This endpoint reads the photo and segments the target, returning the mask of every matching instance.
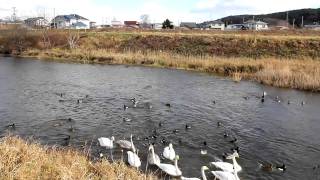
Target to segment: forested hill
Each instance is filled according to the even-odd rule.
[[[283,26],[287,25],[287,20],[286,22],[287,16],[287,11],[283,12],[280,12],[268,14],[252,15],[240,15],[224,17],[225,18],[219,19],[221,20],[227,24],[234,24],[243,23],[243,20],[247,21],[247,20],[255,18],[255,20],[262,20],[270,24],[270,25],[279,26]],[[295,25],[299,27],[301,26],[302,22],[302,15],[304,19],[304,25],[308,24],[312,24],[316,22],[320,24],[320,8],[317,9],[304,9],[294,10],[288,11],[289,22],[291,26],[292,25],[295,18]]]

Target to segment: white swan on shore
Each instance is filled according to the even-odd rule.
[[[141,165],[141,161],[139,157],[138,158],[138,153],[134,146],[132,138],[132,133],[131,136],[131,143],[130,141],[131,145],[132,151],[127,151],[128,158],[128,162],[130,166],[137,168],[139,168]]]
[[[113,158],[112,149],[114,148],[113,143],[115,139],[113,135],[110,139],[108,138],[102,137],[98,138],[98,139],[100,146],[105,147],[105,148],[110,150],[110,153],[112,161],[114,161]]]

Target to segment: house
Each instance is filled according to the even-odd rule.
[[[269,30],[268,25],[268,23],[261,21],[250,20],[248,21],[247,21],[244,23],[246,27],[250,30]]]
[[[53,27],[59,29],[90,29],[90,21],[87,19],[83,17],[76,14],[71,14],[69,15],[60,15],[55,17],[51,22]]]
[[[304,25],[305,30],[306,29],[315,30],[320,30],[320,24],[314,23],[315,24],[308,25]]]
[[[121,21],[120,21],[115,20],[111,21],[111,27],[115,28],[119,28],[123,27],[123,25]]]
[[[199,26],[194,22],[181,22],[180,24],[180,28],[193,29],[199,28]]]
[[[244,24],[229,24],[231,25],[226,25],[228,26],[224,29],[226,30],[233,31],[242,30],[246,30],[249,28]]]
[[[217,21],[210,21],[206,23],[206,26],[210,29],[221,30],[225,30],[225,23],[220,20],[215,20]]]
[[[36,17],[34,18],[29,18],[25,20],[24,21],[25,25],[29,26],[27,27],[36,28],[42,28],[47,27],[49,26],[49,22],[43,17]]]
[[[152,25],[151,23],[151,28],[157,30],[161,30],[163,26],[163,24],[161,23],[153,23]]]
[[[138,29],[139,27],[139,23],[136,21],[124,21],[124,24],[126,28],[133,28]]]

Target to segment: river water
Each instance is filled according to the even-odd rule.
[[[320,94],[268,87],[247,81],[236,83],[228,79],[207,74],[177,70],[117,65],[92,65],[70,64],[40,61],[29,59],[18,59],[7,57],[0,57],[0,131],[3,136],[9,132],[24,137],[32,136],[43,144],[64,146],[68,144],[64,139],[70,135],[69,145],[80,149],[84,146],[91,146],[93,157],[98,157],[100,152],[109,155],[108,151],[98,146],[97,138],[103,136],[107,137],[115,136],[116,140],[127,138],[133,133],[135,146],[139,149],[139,155],[145,163],[148,141],[144,140],[156,130],[158,134],[157,139],[151,139],[155,144],[156,153],[160,154],[166,144],[160,143],[162,139],[172,142],[176,151],[180,156],[179,165],[185,177],[199,177],[201,166],[213,161],[221,160],[223,152],[229,152],[233,145],[229,141],[237,137],[236,145],[240,147],[240,158],[238,162],[244,170],[238,174],[241,179],[320,179],[320,168],[312,169],[320,163]],[[286,163],[287,171],[264,172],[259,167],[259,162],[278,164]],[[267,91],[268,95],[264,104],[259,98],[263,91]],[[130,100],[134,96],[139,102],[137,108],[133,108]],[[120,149],[114,149],[114,158],[118,160],[121,156]],[[204,156],[199,154],[201,149],[207,149],[208,154]],[[14,130],[6,126],[13,123],[17,126]],[[186,124],[193,126],[188,130],[184,129]],[[275,96],[279,96],[281,103],[275,101]],[[130,107],[126,110],[122,109],[124,104]],[[122,118],[131,119],[131,122],[125,122]],[[229,134],[229,138],[224,138],[225,131]],[[83,103],[78,103],[76,99],[83,99]],[[216,126],[218,122],[223,123],[221,127]],[[207,148],[202,144],[207,141]],[[171,107],[167,107],[166,103],[170,103]],[[66,119],[72,118],[71,123]],[[71,126],[75,131],[70,131]],[[161,121],[163,126],[159,127]],[[177,133],[172,132],[177,129]]]

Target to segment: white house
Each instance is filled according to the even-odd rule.
[[[243,24],[250,30],[269,30],[268,23],[261,21],[249,20],[250,21],[247,21]]]
[[[60,15],[55,17],[52,21],[53,28],[54,27],[58,29],[90,29],[90,21],[87,19],[83,17],[76,14],[71,14],[69,15]]]
[[[152,29],[159,30],[161,30],[163,26],[162,23],[153,23],[152,25]]]
[[[35,18],[29,18],[25,20],[24,21],[27,26],[33,28],[42,28],[47,27],[49,26],[49,22],[43,17],[37,17]]]
[[[221,30],[225,30],[225,23],[219,20],[215,20],[217,21],[211,21],[206,23],[207,27],[210,29]]]

